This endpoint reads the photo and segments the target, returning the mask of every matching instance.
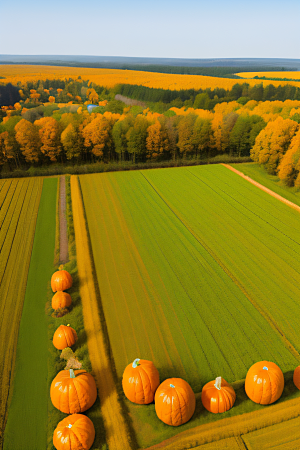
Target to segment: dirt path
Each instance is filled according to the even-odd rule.
[[[60,263],[63,264],[69,261],[68,251],[68,234],[67,230],[66,207],[66,193],[65,176],[60,176],[60,190],[59,215],[60,225],[59,223],[60,239]]]
[[[227,164],[222,163],[223,166],[229,169],[245,179],[262,190],[289,206],[294,209],[300,212],[300,207],[297,205],[289,201],[278,194],[269,189],[245,175],[231,166]]]
[[[88,236],[85,222],[83,204],[80,191],[78,178],[75,176],[71,176],[71,186],[76,245],[78,270],[80,290],[80,294],[82,301],[84,320],[84,326],[86,331],[88,348],[93,371],[95,375],[98,392],[100,398],[101,410],[106,431],[106,439],[110,450],[130,450],[131,446],[129,442],[129,430],[122,414],[112,371],[111,370],[111,363],[106,350],[97,299],[96,289],[94,284],[93,273],[93,264],[88,250],[89,246]]]

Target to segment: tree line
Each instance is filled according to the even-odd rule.
[[[251,156],[253,160],[263,164],[270,173],[277,174],[290,186],[299,185],[299,145],[300,101],[294,100],[279,101],[279,100],[267,101],[249,100],[244,104],[240,96],[248,86],[236,85],[232,90],[238,97],[237,101],[216,103],[212,111],[208,106],[211,99],[208,92],[199,93],[191,100],[184,102],[184,106],[178,101],[169,104],[170,108],[157,113],[162,103],[148,103],[153,109],[137,106],[128,106],[114,99],[115,91],[80,80],[40,80],[34,83],[28,82],[19,89],[20,101],[11,106],[2,106],[3,119],[0,125],[0,168],[9,169],[48,165],[56,162],[78,164],[100,161],[104,162],[125,161],[139,162],[176,160],[191,157],[203,159],[225,154],[232,156]],[[88,103],[95,103],[96,107],[89,113],[87,109]]]
[[[262,101],[273,101],[277,100],[284,101],[288,99],[293,100],[300,100],[300,88],[289,84],[276,87],[271,84],[264,87],[262,83],[252,86],[245,82],[241,84],[237,83],[229,90],[222,88],[199,90],[190,89],[186,90],[172,90],[151,88],[139,85],[122,84],[115,87],[114,90],[115,94],[123,95],[137,100],[149,102],[156,102],[166,103],[165,108],[168,109],[173,106],[182,107],[182,106],[203,107],[209,110],[213,110],[216,104],[225,102],[238,101],[242,104],[246,104],[249,100]]]

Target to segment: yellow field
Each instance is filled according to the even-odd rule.
[[[78,177],[72,175],[71,180],[71,186],[76,245],[77,258],[80,287],[80,292],[82,303],[85,329],[87,336],[87,343],[93,371],[95,374],[101,405],[101,409],[106,430],[106,439],[110,450],[131,450],[129,433],[119,405],[118,397],[111,368],[111,364],[105,348],[102,326],[100,320],[96,293],[94,285],[92,262],[88,249],[89,245],[80,190]]]
[[[218,88],[231,89],[234,84],[246,82],[243,80],[211,77],[207,76],[193,75],[179,75],[115,69],[77,68],[35,65],[0,65],[0,76],[5,78],[0,81],[2,83],[11,83],[15,85],[19,82],[23,83],[45,79],[55,79],[76,78],[80,75],[83,80],[88,80],[102,86],[110,88],[118,84],[126,84],[141,85],[152,88],[158,88],[174,90],[187,89],[204,89],[209,88],[213,89]],[[263,82],[264,87],[271,83],[275,86],[287,84],[292,84],[300,87],[300,82],[247,80],[250,86]],[[274,77],[276,72],[272,72]]]
[[[298,71],[284,72],[286,71],[272,72],[247,72],[235,73],[240,77],[250,79],[256,76],[260,77],[273,78],[280,78],[285,79],[283,78],[294,79],[300,79],[300,72]]]
[[[299,398],[277,404],[270,405],[264,409],[234,417],[223,419],[213,424],[205,424],[182,432],[177,435],[158,444],[150,447],[146,450],[184,450],[188,448],[194,448],[206,450],[225,449],[229,447],[222,444],[228,443],[236,438],[235,446],[231,447],[232,449],[243,448],[242,443],[243,441],[247,443],[247,448],[252,450],[257,449],[265,449],[269,448],[281,450],[294,450],[299,449],[299,433],[298,428],[294,425],[299,423]],[[262,436],[262,443],[268,438],[273,447],[266,447],[260,444],[259,436]],[[219,447],[214,445],[221,443]],[[280,443],[285,446],[279,447]],[[248,448],[248,443],[252,445]],[[211,442],[211,446],[207,445]],[[236,445],[240,443],[240,447]]]

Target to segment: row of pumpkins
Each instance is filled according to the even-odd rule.
[[[95,381],[92,375],[83,370],[76,370],[61,370],[52,382],[50,390],[51,401],[56,408],[65,413],[71,414],[60,422],[54,432],[53,441],[56,450],[89,450],[95,439],[95,430],[92,421],[82,413],[93,405],[97,397],[97,390]],[[167,379],[160,384],[159,372],[152,361],[136,359],[127,366],[123,374],[122,385],[125,396],[132,402],[138,404],[147,404],[155,402],[155,410],[158,418],[168,425],[179,426],[190,420],[194,413],[196,405],[195,395],[189,384],[181,378],[173,378]],[[272,404],[281,397],[284,386],[284,378],[281,370],[274,362],[263,361],[253,364],[247,374],[245,382],[245,392],[251,400],[262,405]],[[235,403],[236,395],[233,387],[220,376],[205,385],[202,390],[201,399],[205,408],[212,413],[222,413],[230,409]],[[69,326],[61,325],[56,331],[53,337],[53,343],[56,348],[61,350],[74,344],[77,339],[76,331]],[[72,277],[66,270],[60,270],[52,276],[51,285],[54,292],[58,291],[56,295],[72,286]],[[294,370],[294,383],[300,390],[300,366]]]
[[[178,426],[183,424],[190,420],[194,413],[196,405],[195,395],[189,384],[181,378],[173,378],[167,379],[160,384],[158,370],[151,361],[136,359],[133,363],[128,365],[124,371],[122,383],[125,395],[131,402],[139,404],[148,404],[154,401],[156,414],[160,420],[169,425]],[[284,387],[284,379],[282,371],[275,363],[267,361],[261,361],[252,365],[248,371],[245,382],[245,392],[251,400],[262,405],[272,404],[280,398]],[[201,397],[203,405],[210,413],[222,413],[232,408],[235,402],[236,396],[235,392],[231,385],[221,377],[217,377],[216,379],[205,384],[202,390]],[[295,369],[293,379],[296,386],[300,390],[300,365]]]
[[[97,396],[97,390],[95,381],[92,375],[84,370],[76,370],[70,369],[60,371],[51,383],[50,392],[51,401],[58,410],[69,415],[58,423],[53,435],[53,444],[57,450],[89,450],[94,442],[95,436],[95,429],[93,423],[88,417],[81,413],[89,409],[95,403]],[[64,291],[72,286],[72,278],[70,274],[60,266],[58,271],[53,274],[51,280],[51,288],[55,294],[52,299],[52,308],[57,309],[70,306],[72,301],[70,295]],[[68,325],[60,325],[53,335],[53,344],[57,349],[62,350],[75,344],[77,340],[77,334],[75,330]]]

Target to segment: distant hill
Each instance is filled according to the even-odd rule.
[[[286,70],[300,70],[300,59],[263,58],[222,58],[200,59],[166,58],[127,57],[109,56],[64,55],[10,55],[0,54],[0,64],[38,64],[75,66],[94,67],[114,67],[124,65],[143,65],[146,71],[146,66],[153,65],[169,66],[192,67],[241,67],[245,69],[251,67],[273,68],[277,70],[284,68]]]

